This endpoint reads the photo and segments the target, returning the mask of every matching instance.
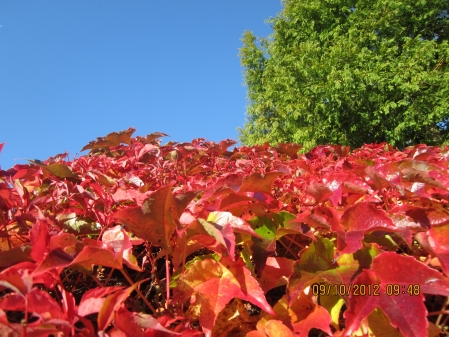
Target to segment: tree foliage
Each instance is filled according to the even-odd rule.
[[[284,0],[284,10],[276,17],[270,19],[274,32],[269,38],[256,38],[250,30],[244,33],[240,55],[250,103],[247,109],[247,124],[240,130],[240,139],[243,144],[250,145],[263,143],[296,142],[310,148],[317,144],[334,143],[358,147],[365,143],[381,142],[385,141],[401,148],[417,143],[440,144],[449,139],[449,76],[447,63],[449,54],[449,2],[445,0]]]

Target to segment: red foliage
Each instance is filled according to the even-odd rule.
[[[366,145],[351,152],[344,146],[318,146],[305,155],[298,154],[300,146],[295,144],[265,145],[228,149],[236,142],[227,140],[216,143],[197,138],[190,143],[160,145],[161,132],[132,139],[133,128],[91,141],[83,150],[90,150],[90,154],[70,161],[65,154],[0,171],[0,335],[5,336],[199,336],[303,336],[308,335],[359,336],[381,332],[406,336],[436,336],[444,330],[448,316],[446,304],[449,293],[449,149],[419,145],[399,152],[385,144]]]

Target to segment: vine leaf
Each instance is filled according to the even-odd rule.
[[[105,137],[98,137],[96,141],[92,141],[88,144],[83,147],[81,151],[90,150],[120,145],[121,143],[130,144],[131,142],[131,138],[132,134],[137,130],[133,128],[128,129],[123,131],[117,132],[113,132],[109,134]]]
[[[359,328],[362,319],[366,317],[376,308],[381,308],[389,318],[392,325],[398,328],[405,337],[415,337],[427,335],[427,311],[425,306],[423,293],[449,296],[449,279],[436,270],[427,266],[410,256],[399,255],[394,252],[383,252],[374,258],[370,269],[364,269],[353,284],[361,287],[378,286],[378,296],[350,296],[348,309],[344,315],[346,319],[346,328],[344,336],[348,336]],[[396,288],[397,292],[392,293]],[[413,273],[408,272],[413,269]]]
[[[196,193],[188,193],[184,195],[179,195],[175,197],[171,190],[173,185],[167,185],[157,190],[148,198],[143,202],[142,206],[124,208],[113,215],[116,219],[124,224],[138,237],[150,242],[154,245],[167,248],[172,246],[172,242],[171,237],[177,226],[181,227],[179,219],[183,211],[187,205],[194,197]]]
[[[200,313],[199,320],[206,337],[211,337],[211,333],[217,316],[230,300],[234,298],[238,298],[248,301],[269,313],[275,315],[271,307],[266,300],[264,294],[257,281],[252,277],[251,273],[245,266],[242,260],[234,262],[228,256],[219,262],[209,258],[195,261],[189,265],[184,275],[181,276],[174,290],[173,301],[183,303],[192,298],[191,303],[200,306]]]

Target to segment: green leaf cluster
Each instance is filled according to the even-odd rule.
[[[256,38],[250,30],[244,33],[240,57],[248,92],[247,120],[245,126],[239,130],[241,142],[246,145],[260,144],[268,141],[273,144],[292,142],[303,144],[306,150],[318,144],[334,143],[359,147],[365,143],[387,142],[400,148],[419,143],[438,145],[449,140],[449,75],[448,68],[449,46],[449,0],[285,0],[283,12],[267,21],[272,24],[273,34],[267,38]]]

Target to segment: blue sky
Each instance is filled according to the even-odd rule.
[[[264,21],[282,10],[281,0],[136,0],[132,1],[42,0],[30,1],[0,0],[0,143],[6,143],[0,155],[0,167],[5,170],[17,164],[26,162],[23,158],[43,160],[51,156],[68,151],[70,156],[87,154],[79,151],[88,142],[111,132],[136,127],[136,136],[158,131],[171,135],[163,139],[163,143],[170,141],[186,142],[199,137],[218,142],[226,138],[237,139],[237,126],[244,126],[247,101],[238,51],[242,45],[241,38],[245,30],[251,30],[258,36],[267,36],[272,33],[271,26]]]

